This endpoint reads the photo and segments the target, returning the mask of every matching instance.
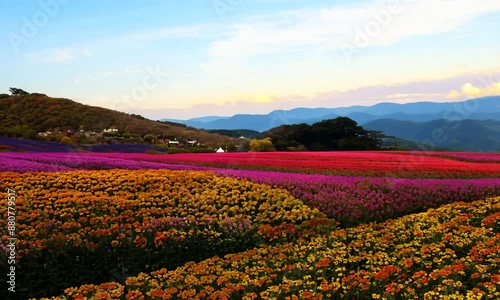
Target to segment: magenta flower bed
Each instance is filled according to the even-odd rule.
[[[121,158],[117,158],[91,153],[52,153],[30,152],[6,152],[0,154],[0,171],[30,172],[45,171],[60,171],[76,169],[90,170],[113,169],[161,169],[184,170],[207,170],[207,167],[190,166],[146,161],[139,161],[130,159],[126,159],[126,156],[121,156]]]
[[[48,171],[46,172],[71,170],[71,168],[62,165],[50,164],[43,163],[21,159],[6,157],[4,153],[0,153],[0,172],[7,172],[11,171],[18,172],[29,172]]]

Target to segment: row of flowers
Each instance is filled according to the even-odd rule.
[[[163,154],[119,153],[0,153],[0,171],[14,171],[18,172],[37,171],[57,171],[61,169],[110,169],[114,168],[137,169],[205,169],[214,168],[237,169],[270,170],[303,173],[318,173],[331,175],[372,176],[417,178],[493,178],[500,177],[500,164],[496,162],[482,162],[462,161],[448,158],[452,155],[458,156],[459,154],[447,154],[447,158],[439,157],[418,152],[367,152],[325,152],[259,153],[223,153],[177,154],[173,155]],[[32,167],[28,166],[30,162],[34,163]]]
[[[475,162],[453,159],[449,156],[445,158],[436,156],[422,155],[427,152],[414,152],[396,153],[380,151],[349,151],[347,152],[292,152],[282,153],[278,152],[228,153],[209,153],[191,154],[159,155],[135,154],[130,159],[154,161],[169,163],[178,163],[225,168],[230,168],[283,171],[303,173],[316,173],[332,175],[367,176],[375,176],[421,178],[463,178],[500,177],[500,163]],[[114,154],[104,154],[114,158]]]
[[[500,163],[500,153],[496,152],[458,152],[424,151],[420,152],[418,151],[414,151],[410,152],[406,151],[395,151],[391,153],[397,153],[415,155],[424,155],[440,157],[449,158],[467,161],[478,162],[493,162]]]
[[[191,170],[208,170],[209,168],[205,167],[163,163],[159,162],[132,160],[127,157],[133,154],[121,156],[116,153],[112,155],[104,155],[96,153],[76,153],[72,152],[66,153],[54,153],[32,152],[21,153],[11,152],[0,153],[0,172],[46,172],[74,170],[92,170],[115,169],[119,168],[132,170],[149,169]]]
[[[231,170],[219,172],[227,176],[232,176],[270,185],[288,190],[292,195],[324,213],[339,222],[342,227],[351,226],[374,221],[383,221],[416,212],[420,212],[446,204],[459,201],[469,202],[487,197],[500,196],[500,178],[462,179],[426,179],[410,178],[354,177],[255,171]]]
[[[115,282],[67,288],[62,296],[51,299],[439,299],[500,299],[500,197],[468,203],[456,203],[378,224],[366,224],[351,228],[336,230],[327,235],[306,238],[279,245],[267,245],[243,252],[212,258],[196,263],[191,262],[172,270],[163,269],[127,278],[124,285]]]
[[[90,282],[94,283],[115,280],[122,280],[127,276],[164,267],[176,267],[188,261],[199,261],[206,258],[245,250],[261,244],[271,244],[291,240],[300,235],[305,236],[312,227],[303,222],[324,218],[323,213],[311,208],[282,189],[274,189],[266,185],[220,176],[208,172],[153,170],[109,170],[105,171],[78,171],[38,173],[3,173],[0,179],[0,186],[17,190],[16,210],[17,256],[19,263],[16,277],[19,283],[28,282],[26,295],[40,296],[62,291],[63,287]],[[0,220],[0,227],[2,231],[7,229],[7,217]],[[0,246],[7,250],[7,237],[5,231]],[[0,251],[0,259],[7,261],[8,252]],[[7,216],[7,206],[1,206],[0,214]],[[41,278],[52,281],[49,286]]]

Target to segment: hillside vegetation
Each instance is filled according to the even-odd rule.
[[[118,133],[127,136],[143,136],[150,134],[158,137],[196,140],[207,145],[215,145],[227,142],[229,139],[220,135],[188,127],[184,125],[170,122],[162,122],[152,121],[138,115],[129,114],[99,107],[85,105],[68,99],[54,98],[41,94],[31,94],[5,97],[0,100],[0,136],[9,137],[21,137],[34,140],[39,132],[54,131],[66,131],[76,132],[80,130],[98,132],[111,128],[116,128]]]

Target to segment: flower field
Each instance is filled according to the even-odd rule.
[[[468,202],[479,199],[500,195],[500,178],[460,179],[431,179],[409,178],[361,177],[355,177],[289,173],[254,171],[230,170],[219,172],[228,176],[232,176],[270,185],[288,190],[292,195],[324,213],[339,222],[343,227],[357,225],[368,222],[383,221],[392,218],[396,218],[410,213],[419,212],[445,204],[462,201]]]
[[[343,152],[265,152],[243,153],[211,153],[189,154],[161,155],[133,154],[130,159],[153,161],[168,163],[185,164],[224,168],[231,168],[273,171],[282,171],[302,173],[312,173],[334,175],[361,176],[403,177],[426,178],[463,178],[500,177],[500,164],[498,158],[500,154],[489,154],[496,159],[487,162],[477,161],[465,161],[457,156],[462,155],[456,152],[454,156],[449,153],[446,157],[440,157],[433,155],[423,155],[427,152],[406,152],[402,153],[383,151],[347,151]],[[117,157],[113,152],[109,157]],[[117,154],[121,157],[127,154]]]
[[[496,178],[500,177],[500,154],[460,153],[445,152],[442,156],[435,152],[400,152],[369,151],[357,152],[300,152],[240,153],[206,153],[172,154],[116,153],[70,152],[0,152],[0,160],[7,162],[0,166],[0,171],[14,171],[18,172],[37,171],[50,171],[76,169],[109,169],[118,168],[131,169],[160,168],[191,169],[206,170],[216,168],[295,172],[299,173],[355,176],[417,178]]]
[[[447,295],[449,299],[498,298],[500,234],[500,165],[495,154],[426,152],[357,152],[166,154],[50,152],[0,152],[0,185],[6,196],[8,187],[16,191],[17,293],[18,298],[86,299],[433,299]],[[7,250],[7,206],[2,204],[0,225],[2,238],[0,247]],[[7,272],[6,262],[9,251],[0,252],[0,272]],[[0,292],[0,299],[11,297],[3,288]]]
[[[123,279],[140,271],[154,270],[163,267],[176,267],[186,262],[244,250],[258,245],[290,240],[304,222],[312,219],[323,218],[322,214],[306,205],[283,190],[273,189],[265,185],[217,176],[207,172],[155,170],[143,171],[115,170],[111,171],[76,171],[57,173],[3,173],[1,186],[7,186],[18,192],[17,207],[18,257],[20,266],[17,277],[22,288],[29,294],[36,294],[38,289],[47,290],[47,282],[51,282],[51,293],[66,287],[84,282],[100,282]],[[0,228],[7,229],[5,218],[0,223]],[[3,237],[1,248],[5,249],[7,235]],[[6,216],[6,206],[1,206],[0,213]],[[6,257],[6,252],[2,252],[2,262]],[[69,274],[78,274],[69,278]]]
[[[116,283],[97,284],[65,289],[65,296],[51,299],[92,299],[184,299],[437,299],[445,296],[449,299],[478,299],[487,298],[498,299],[500,295],[500,197],[469,203],[456,203],[423,213],[411,215],[379,224],[367,224],[352,228],[334,231],[330,234],[303,239],[278,245],[268,245],[235,254],[211,258],[198,263],[188,263],[183,266],[172,270],[162,269],[128,278],[124,285]]]

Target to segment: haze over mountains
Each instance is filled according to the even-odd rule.
[[[164,119],[163,120],[173,121],[197,128],[210,129],[249,129],[261,132],[280,125],[306,123],[311,124],[325,119],[329,119],[341,116],[346,116],[356,121],[360,125],[379,119],[389,119],[418,122],[423,122],[440,119],[456,120],[457,118],[462,119],[489,120],[487,119],[500,120],[500,95],[473,99],[467,101],[442,103],[432,102],[419,102],[403,104],[393,103],[381,103],[370,106],[356,106],[332,108],[297,108],[289,110],[276,110],[266,114],[238,114],[230,117],[216,116],[199,117],[186,120]]]
[[[490,96],[459,102],[438,103],[434,102],[419,102],[403,104],[393,103],[381,103],[370,106],[357,106],[333,108],[297,108],[290,110],[276,110],[264,115],[252,114],[239,114],[229,117],[208,116],[184,120],[168,120],[185,124],[196,128],[211,129],[249,129],[262,132],[281,125],[306,123],[311,124],[324,120],[344,116],[351,118],[366,129],[383,131],[387,135],[407,140],[429,144],[433,146],[456,150],[479,151],[500,151],[500,96]]]

